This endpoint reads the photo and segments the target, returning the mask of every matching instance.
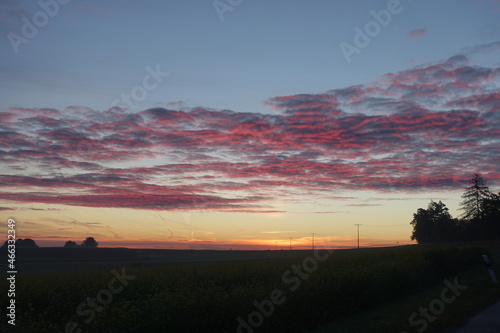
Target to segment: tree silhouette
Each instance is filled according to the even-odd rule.
[[[461,196],[464,199],[461,203],[461,208],[464,212],[462,218],[469,221],[474,220],[478,220],[482,217],[483,207],[483,201],[491,197],[491,193],[486,185],[486,181],[484,180],[482,176],[476,173],[469,181],[470,186],[465,189],[465,193]]]
[[[16,247],[23,248],[38,248],[38,246],[34,240],[30,239],[18,239],[16,242]]]
[[[496,194],[490,192],[490,196],[482,201],[481,207],[482,213],[481,224],[484,229],[483,234],[483,238],[488,239],[500,239],[500,193]]]
[[[452,218],[446,205],[440,201],[437,203],[431,200],[431,201],[426,209],[420,208],[413,216],[412,222],[410,223],[413,227],[413,231],[411,236],[411,240],[416,240],[419,244],[437,242],[445,242],[454,240],[458,229],[456,220]]]
[[[66,248],[73,248],[78,247],[77,243],[73,241],[67,241],[64,246]]]
[[[16,248],[37,248],[39,247],[34,240],[27,238],[29,239],[23,239],[19,238],[21,239],[17,239],[15,243]],[[7,247],[8,243],[8,241],[5,241],[2,247],[2,248]]]
[[[83,247],[92,248],[96,248],[98,246],[98,242],[92,237],[87,237],[83,242],[81,245]]]

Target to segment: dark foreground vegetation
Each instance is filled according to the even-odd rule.
[[[159,251],[149,257],[146,251],[127,250],[130,256],[117,260],[110,249],[93,249],[96,258],[104,257],[114,270],[109,267],[89,270],[62,270],[54,272],[31,272],[18,275],[16,290],[16,332],[27,332],[111,332],[239,332],[257,332],[309,332],[320,326],[345,319],[442,285],[445,278],[451,281],[475,269],[487,275],[481,256],[489,250],[476,246],[449,245],[431,246],[418,245],[393,248],[327,251],[321,250],[315,255],[310,251],[270,251],[239,253],[235,251],[203,251],[199,253],[204,263],[196,262],[196,251],[191,251],[192,258],[184,262],[161,264]],[[237,260],[247,253],[260,255],[261,260]],[[211,255],[221,260],[225,255],[234,257],[229,261],[208,261]],[[68,254],[65,260],[77,261],[78,252],[74,252],[72,257]],[[405,320],[412,313],[405,310],[401,315]],[[6,281],[1,281],[2,290],[6,290]],[[0,331],[7,326],[3,318]],[[273,258],[270,253],[281,256]]]

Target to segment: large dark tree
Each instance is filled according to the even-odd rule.
[[[98,246],[98,242],[92,237],[87,237],[83,242],[81,245],[83,247],[92,248],[96,248]]]
[[[440,201],[438,202],[431,201],[426,209],[421,208],[413,215],[413,219],[411,223],[413,230],[411,237],[412,240],[416,240],[419,244],[423,243],[446,242],[455,240],[457,237],[458,228],[456,220],[452,218],[446,205]]]
[[[427,243],[431,242],[431,236],[433,227],[432,225],[432,221],[427,210],[420,207],[414,215],[413,213],[413,219],[411,223],[413,227],[413,231],[411,236],[411,240],[416,240],[419,244],[423,243]]]
[[[483,199],[481,208],[483,215],[482,214],[481,225],[483,226],[484,230],[485,239],[500,239],[500,193],[496,194],[490,193],[490,197],[484,200]]]
[[[469,181],[469,185],[462,196],[463,200],[461,204],[463,212],[463,222],[466,232],[466,239],[471,240],[484,240],[500,238],[500,195],[493,194],[486,185],[486,180],[478,174],[474,174],[473,178]]]
[[[464,220],[471,221],[475,220],[479,220],[483,215],[483,201],[491,197],[491,193],[486,185],[486,182],[482,176],[476,173],[469,181],[470,186],[466,188],[464,193],[461,198],[465,199],[461,202],[461,208],[464,212],[462,216]]]

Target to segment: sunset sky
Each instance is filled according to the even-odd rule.
[[[460,215],[460,196],[472,174],[479,171],[493,191],[500,192],[500,0],[436,1],[226,0],[112,1],[54,0],[30,1],[0,0],[0,226],[6,231],[7,218],[17,220],[17,238],[32,238],[41,246],[61,246],[68,240],[81,241],[91,235],[104,247],[208,249],[267,249],[310,248],[313,232],[317,246],[341,248],[357,246],[356,224],[361,224],[361,246],[391,246],[410,243],[412,214],[432,200],[445,202],[454,218]]]

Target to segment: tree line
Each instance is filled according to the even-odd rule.
[[[450,214],[448,209],[444,203],[431,201],[426,209],[420,208],[413,215],[413,219],[411,223],[413,230],[410,240],[416,240],[419,244],[464,241],[470,241],[500,239],[500,192],[496,194],[490,191],[485,180],[481,175],[476,173],[469,181],[469,186],[465,188],[465,192],[461,195],[463,200],[460,204],[463,214],[458,218],[453,218]]]
[[[88,237],[80,244],[82,245],[77,245],[77,243],[75,242],[70,240],[65,243],[64,247],[67,248],[74,248],[79,247],[90,248],[94,248],[98,247],[98,242],[92,237]]]
[[[64,246],[66,248],[74,248],[78,247],[87,248],[97,248],[98,246],[98,242],[92,237],[88,237],[79,245],[77,245],[77,243],[73,241],[67,241]],[[16,248],[38,248],[38,246],[34,240],[29,238],[25,238],[27,239],[17,239],[15,243]],[[5,241],[1,248],[7,248],[8,242],[9,241]]]

